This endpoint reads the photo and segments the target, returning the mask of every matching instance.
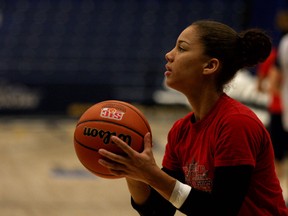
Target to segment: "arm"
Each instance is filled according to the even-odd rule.
[[[127,185],[132,198],[135,204],[139,205],[143,205],[148,199],[151,193],[151,189],[150,186],[142,182],[127,178],[126,179]]]
[[[142,216],[157,216],[161,215],[170,216],[174,215],[176,211],[176,209],[169,201],[164,198],[156,191],[153,188],[149,187],[150,188],[150,192],[149,196],[145,202],[141,204],[140,205],[135,202],[132,194],[131,203],[132,205],[135,210]],[[184,176],[182,172],[179,172],[171,171],[165,168],[162,168],[163,171],[169,175],[182,182],[184,182],[185,177]]]
[[[232,216],[237,215],[242,205],[244,199],[249,187],[251,177],[253,170],[253,166],[243,165],[242,166],[228,167],[219,167],[215,168],[215,178],[213,183],[214,187],[211,193],[201,191],[192,189],[186,200],[179,210],[185,214],[196,216],[215,215]],[[158,194],[155,190],[151,189],[151,193],[146,202],[140,205],[136,204],[132,198],[131,200],[133,208],[136,209],[141,216],[167,215],[165,216],[175,215],[176,208],[168,201]],[[163,168],[164,171],[182,182],[184,181],[184,177],[183,173],[171,171]]]
[[[248,165],[240,165],[242,166],[220,167],[215,167],[215,176],[213,182],[213,188],[211,193],[204,192],[192,189],[189,195],[183,205],[181,206],[180,211],[186,214],[193,214],[194,216],[201,215],[213,215],[232,216],[237,215],[241,207],[246,195],[250,185],[250,182],[253,170],[253,167]]]
[[[157,165],[154,158],[152,151],[152,144],[151,137],[148,132],[144,138],[144,148],[143,152],[139,153],[135,151],[129,146],[119,138],[113,136],[112,138],[113,142],[123,150],[127,154],[124,156],[115,154],[106,150],[102,149],[99,150],[99,153],[106,158],[110,159],[109,161],[107,160],[100,159],[99,163],[106,167],[110,169],[111,173],[117,176],[121,177],[125,177],[127,180],[129,190],[135,203],[140,205],[144,203],[148,198],[150,194],[150,187],[154,188],[158,193],[166,199],[169,200],[170,197],[176,183],[176,179],[172,177],[160,169]]]
[[[271,94],[276,95],[280,95],[282,79],[281,75],[282,75],[277,66],[274,66],[270,68],[269,73],[269,90]]]
[[[103,160],[99,161],[102,165],[108,167],[114,175],[126,177],[129,189],[133,200],[132,201],[133,206],[140,211],[150,208],[151,212],[143,215],[157,215],[156,209],[163,210],[172,209],[171,212],[175,211],[169,202],[170,197],[174,189],[176,178],[173,177],[172,171],[168,172],[164,167],[165,172],[156,165],[152,155],[151,145],[148,145],[150,137],[145,136],[145,147],[142,153],[135,152],[125,143],[115,137],[114,142],[126,152],[129,156],[124,156],[116,155],[105,150],[99,150],[100,154],[112,160],[111,162]],[[183,198],[186,200],[179,210],[188,215],[193,214],[194,216],[201,215],[213,215],[236,215],[240,208],[248,190],[253,170],[252,166],[245,165],[241,166],[221,167],[216,167],[213,183],[213,189],[211,193],[196,190],[192,188],[188,196]],[[165,215],[173,215],[173,213]],[[216,212],[220,214],[213,214]]]
[[[126,178],[128,188],[132,197],[136,204],[143,204],[148,198],[151,192],[151,187],[155,190],[162,196],[166,199],[169,200],[170,197],[175,185],[176,181],[176,179],[175,179],[164,172],[160,170],[156,172],[150,180],[146,180],[146,182],[142,182],[138,180],[135,180],[130,178]]]

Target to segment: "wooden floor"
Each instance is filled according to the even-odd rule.
[[[73,134],[77,119],[63,116],[1,116],[0,122],[0,215],[7,216],[77,216],[81,215],[90,216],[134,216],[139,215],[130,207],[130,197],[124,180],[110,180],[97,177],[87,171],[80,163],[74,152],[73,139]],[[154,153],[159,166],[161,162],[167,133],[174,121],[188,112],[188,109],[182,106],[178,107],[162,106],[160,107],[139,107],[147,117],[151,125],[153,135],[154,149]],[[176,215],[182,215],[179,211]]]
[[[71,118],[60,116],[48,116],[44,117],[26,116],[1,116],[0,122],[0,216],[77,216],[81,215],[90,216],[133,216],[139,215],[130,207],[130,198],[124,179],[112,180],[99,178],[88,172],[80,163],[74,152],[73,139],[73,134],[77,118]],[[175,120],[187,112],[187,108],[179,107],[177,110],[169,108],[141,107],[142,110],[149,120],[151,124],[155,147],[154,151],[156,159],[160,166],[165,143],[167,132]],[[177,215],[183,215],[178,212]]]

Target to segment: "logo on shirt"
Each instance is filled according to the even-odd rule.
[[[211,192],[212,190],[212,180],[208,175],[208,171],[205,166],[206,165],[197,164],[199,163],[193,160],[192,161],[192,162],[183,167],[183,168],[185,175],[185,182],[194,188],[202,191]]]

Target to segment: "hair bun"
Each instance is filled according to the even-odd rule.
[[[269,55],[271,51],[272,47],[271,40],[262,30],[258,29],[250,29],[239,33],[239,49],[240,55],[243,59],[240,59],[240,64],[244,67],[248,67],[253,66],[261,62],[265,61],[265,60]]]

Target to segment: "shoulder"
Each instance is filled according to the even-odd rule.
[[[226,104],[221,107],[224,109],[226,108],[226,112],[219,116],[218,120],[217,125],[214,129],[215,141],[212,145],[215,155],[219,156],[221,160],[226,157],[225,155],[231,156],[239,158],[240,156],[246,160],[245,163],[254,164],[255,160],[251,160],[251,157],[256,158],[262,149],[270,149],[271,144],[270,141],[270,137],[268,132],[263,124],[253,111],[244,105],[232,99]],[[223,163],[227,158],[221,162],[218,161],[218,165]],[[243,159],[241,163],[245,161]],[[234,154],[236,151],[237,155]],[[249,155],[251,156],[249,159]]]
[[[218,120],[220,124],[221,122],[222,126],[228,126],[232,128],[239,128],[243,127],[248,128],[257,128],[262,130],[265,128],[263,124],[256,114],[248,107],[240,102],[226,95],[224,95],[222,99],[222,101],[219,107],[220,111],[219,110],[218,115],[219,113]]]
[[[237,100],[233,98],[232,98],[226,94],[225,94],[221,97],[220,106],[222,107],[222,111],[223,111],[228,115],[232,115],[237,114],[241,115],[241,114],[245,115],[245,114],[250,116],[254,116],[256,117],[255,113],[247,106]]]
[[[191,122],[191,118],[193,113],[191,112],[187,114],[187,115],[182,118],[177,120],[173,125],[168,134],[168,139],[171,140],[178,139],[176,138],[181,137],[181,134],[187,129],[189,129]]]
[[[171,131],[174,132],[179,131],[179,129],[187,126],[190,124],[192,115],[192,111],[191,113],[189,113],[185,116],[184,117],[177,120],[173,125],[170,131],[171,133]]]
[[[174,128],[183,127],[181,126],[186,125],[190,123],[191,121],[192,115],[193,113],[191,112],[189,113],[185,116],[184,117],[179,119],[173,124],[172,129]]]

